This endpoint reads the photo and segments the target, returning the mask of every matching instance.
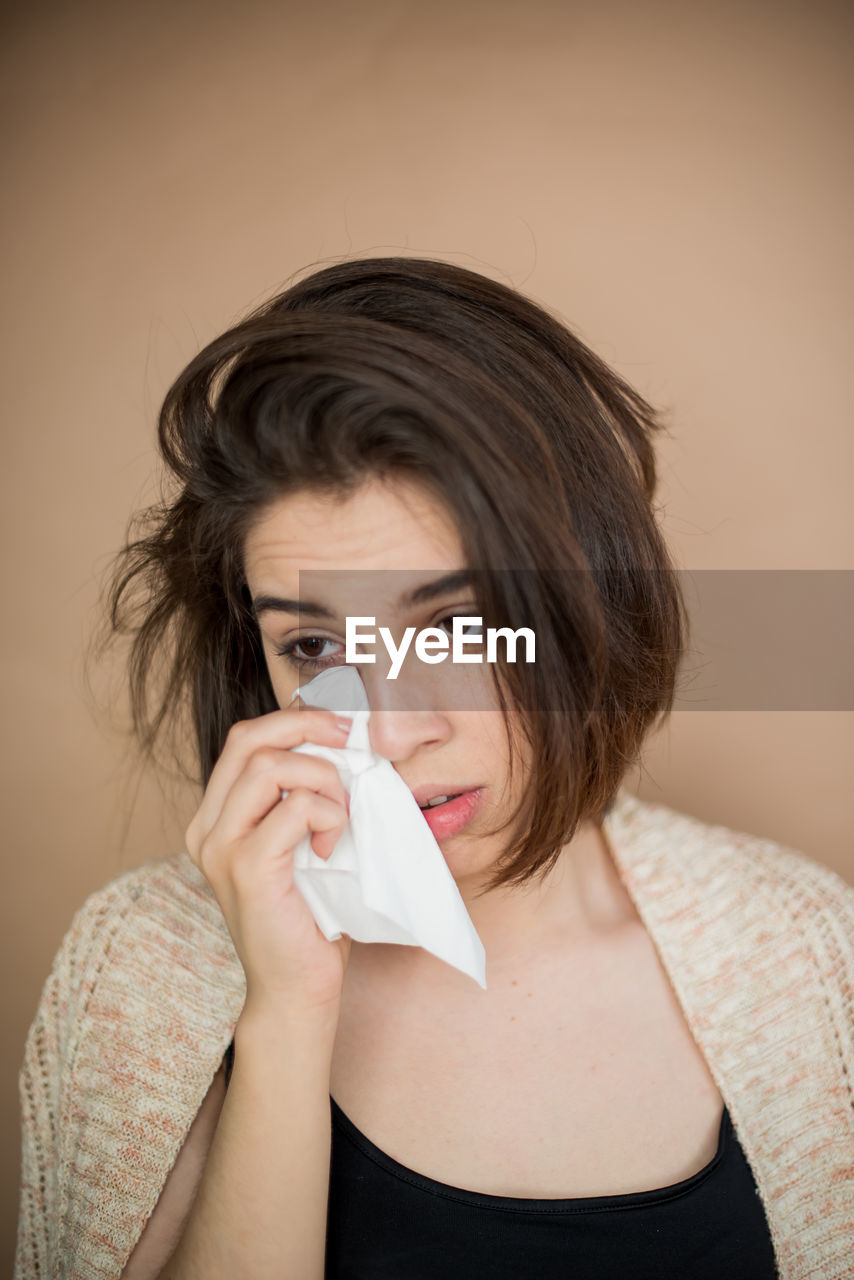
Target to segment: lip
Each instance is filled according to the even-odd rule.
[[[421,810],[424,819],[436,840],[447,839],[460,833],[473,819],[480,806],[484,788],[478,787],[457,794],[453,799],[428,810]],[[420,804],[437,795],[452,794],[452,788],[441,790],[435,787],[419,789],[421,793]],[[418,800],[418,792],[412,793]]]
[[[479,785],[469,786],[461,784],[458,780],[454,782],[446,781],[442,783],[422,784],[412,789],[412,795],[419,807],[424,805],[434,798],[445,795],[450,796],[463,794],[481,789]]]

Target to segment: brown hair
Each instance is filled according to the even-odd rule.
[[[652,439],[661,426],[652,408],[559,321],[516,291],[479,274],[439,261],[385,256],[327,266],[292,285],[200,351],[166,394],[159,421],[160,449],[178,487],[170,499],[140,514],[114,567],[109,589],[110,633],[131,636],[130,687],[135,729],[149,755],[164,730],[190,717],[205,783],[233,723],[277,708],[241,566],[249,524],[277,497],[309,487],[346,494],[368,476],[408,475],[437,495],[455,518],[467,562],[484,582],[483,622],[519,627],[537,618],[537,661],[496,667],[499,705],[520,707],[533,772],[490,887],[521,882],[548,870],[581,822],[607,811],[650,726],[671,709],[688,624],[675,573],[654,516],[655,466]]]

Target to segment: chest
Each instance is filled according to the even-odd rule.
[[[645,931],[640,929],[616,947],[596,946],[573,953],[557,953],[533,966],[491,974],[487,994],[457,986],[393,980],[356,973],[346,990],[332,1064],[330,1092],[350,1120],[380,1149],[403,1165],[443,1183],[495,1195],[550,1198],[619,1194],[665,1186],[691,1176],[714,1157],[723,1103]]]

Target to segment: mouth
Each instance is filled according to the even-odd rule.
[[[457,793],[449,793],[434,794],[428,797],[415,797],[429,828],[436,839],[446,839],[461,832],[471,821],[480,806],[483,793],[482,786]]]
[[[424,803],[418,805],[423,811],[437,807],[457,798],[463,793],[455,793],[450,795],[437,796]]]

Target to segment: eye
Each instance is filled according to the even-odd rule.
[[[449,635],[453,635],[453,623],[455,618],[472,617],[480,616],[475,605],[468,609],[459,610],[453,614],[447,615],[437,622],[437,627],[446,630]],[[462,635],[472,640],[482,637],[483,629],[481,624],[468,623],[462,629]]]
[[[293,666],[299,668],[318,668],[336,665],[338,659],[343,656],[343,645],[326,637],[309,635],[295,638],[276,648],[276,655],[284,659]]]

